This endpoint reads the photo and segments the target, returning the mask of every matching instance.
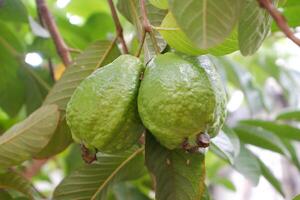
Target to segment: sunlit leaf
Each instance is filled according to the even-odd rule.
[[[250,55],[256,52],[259,48],[268,34],[270,30],[272,19],[268,12],[259,5],[258,1],[254,0],[248,0],[250,1],[245,1],[244,6],[241,12],[241,15],[239,21],[239,25],[238,34],[240,50],[243,55]]]
[[[236,24],[238,18],[240,6],[240,0],[225,0],[221,1],[217,0],[188,0],[184,1],[180,0],[169,0],[169,6],[170,10],[173,14],[179,26],[191,41],[199,48],[203,49],[207,49],[215,46],[223,42],[230,34],[234,28]]]

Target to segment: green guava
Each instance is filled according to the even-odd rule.
[[[137,109],[137,96],[140,83],[140,76],[144,69],[143,65],[138,58],[128,55],[122,55],[109,64],[103,67],[98,69],[89,76],[77,87],[68,104],[66,112],[67,122],[71,130],[73,139],[77,142],[83,144],[90,149],[95,148],[102,152],[109,153],[113,153],[128,149],[138,140],[144,130],[144,128],[140,120]]]
[[[216,136],[224,122],[226,114],[226,95],[219,75],[216,71],[214,66],[208,57],[202,56],[197,58],[184,56],[173,53],[166,53],[155,58],[149,63],[145,71],[143,79],[139,90],[138,101],[138,110],[144,126],[152,133],[161,144],[169,149],[180,148],[183,143],[187,142],[194,147],[198,145],[199,135],[206,133],[211,137]]]

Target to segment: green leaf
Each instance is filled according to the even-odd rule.
[[[300,195],[297,195],[297,196],[292,199],[294,200],[300,200]]]
[[[244,120],[240,121],[241,124],[245,124],[249,125],[256,126],[260,127],[272,132],[277,135],[281,138],[286,138],[288,139],[300,141],[300,129],[297,128],[286,124],[281,124],[277,122],[268,121],[260,120]]]
[[[0,173],[0,188],[9,189],[15,190],[25,195],[31,199],[34,199],[34,193],[36,196],[36,193],[30,182],[25,178],[16,172],[10,170],[2,173]],[[0,199],[2,199],[1,197],[0,195]]]
[[[290,159],[293,163],[298,169],[300,172],[300,163],[297,152],[296,148],[293,143],[293,142],[287,139],[282,139],[282,141],[289,153],[290,157]]]
[[[133,185],[129,183],[119,183],[113,187],[114,195],[115,195],[117,200],[149,200],[151,199],[146,196]]]
[[[233,30],[236,24],[239,13],[240,5],[240,0],[225,0],[221,1],[217,0],[188,0],[184,1],[180,0],[169,0],[169,6],[170,10],[173,14],[179,26],[183,31],[196,46],[202,49],[207,49],[215,46],[223,42],[230,34]]]
[[[120,53],[117,47],[114,42],[108,41],[98,41],[93,44],[89,47],[75,59],[73,63],[64,73],[62,77],[54,86],[46,98],[44,104],[57,104],[60,110],[65,110],[68,102],[70,98],[74,91],[84,78],[85,78],[89,75],[95,70],[100,67],[110,62],[120,55]]]
[[[227,161],[231,164],[233,164],[234,160],[239,153],[239,147],[240,149],[239,141],[237,137],[233,131],[228,128],[227,130],[228,134],[226,134],[222,131],[214,138],[211,141],[211,145],[210,150],[222,158]],[[230,137],[229,135],[230,133]]]
[[[11,116],[15,116],[18,113],[24,102],[25,95],[24,90],[24,85],[20,77],[20,64],[16,56],[20,53],[24,51],[23,43],[19,39],[13,31],[9,27],[7,24],[0,22],[0,75],[1,73],[0,80],[0,95],[1,93],[0,102],[0,107]]]
[[[279,120],[284,120],[299,121],[300,123],[300,111],[298,110],[295,110],[291,111],[287,111],[283,112],[278,115],[277,115],[276,119]]]
[[[59,118],[59,114],[58,109],[56,105],[49,105],[42,107],[33,113],[25,120],[15,125],[5,132],[0,138],[0,168],[6,168],[23,162],[24,161],[29,159],[37,153],[46,146],[55,130],[57,126]]]
[[[237,31],[235,30],[231,33],[229,37],[226,39],[220,44],[212,48],[205,50],[199,48],[194,45],[184,33],[182,30],[180,30],[171,12],[169,12],[162,22],[161,26],[159,30],[161,34],[171,47],[175,49],[180,52],[192,55],[199,55],[208,54],[208,53],[216,56],[220,56],[228,54],[238,50],[238,48]]]
[[[106,199],[106,194],[107,190],[111,187],[113,183],[122,181],[127,180],[134,179],[140,176],[144,170],[143,163],[143,148],[135,149],[120,154],[112,155],[105,154],[101,154],[97,157],[97,161],[93,164],[84,166],[84,167],[76,171],[62,181],[55,190],[53,198],[56,200],[69,200],[80,199],[85,200]]]
[[[285,155],[287,155],[287,151],[284,146],[279,137],[271,132],[270,132],[259,127],[252,126],[246,125],[237,125],[234,129],[235,131],[238,135],[241,140],[245,143],[250,144],[266,149]]]
[[[232,181],[229,180],[229,179],[222,177],[217,177],[214,179],[210,181],[214,184],[217,184],[223,186],[227,189],[234,192],[235,190],[236,192],[236,188]]]
[[[42,105],[43,101],[50,89],[50,84],[47,82],[50,82],[50,75],[48,71],[44,69],[40,68],[34,68],[22,62],[21,67],[21,77],[23,81],[23,83],[25,87],[25,98],[26,108],[27,114],[30,114]],[[46,75],[49,79],[49,81],[44,80],[42,76],[46,71]]]
[[[71,133],[69,128],[67,125],[66,121],[65,116],[61,118],[56,130],[55,131],[51,138],[49,143],[36,155],[35,154],[35,158],[41,159],[42,158],[48,158],[61,152],[66,149],[73,140],[72,139]]]
[[[6,191],[2,189],[0,189],[0,199],[7,200],[13,200],[13,197]]]
[[[0,20],[2,20],[6,22],[11,22],[26,23],[28,20],[27,11],[25,7],[22,2],[23,1],[17,0],[3,0],[1,1],[0,2]]]
[[[205,172],[204,155],[199,153],[187,153],[183,150],[178,149],[174,150],[169,150],[162,146],[149,134],[147,134],[146,139],[146,147],[145,154],[146,164],[149,170],[152,174],[155,180],[156,186],[156,200],[197,200],[201,198],[204,192],[205,188]]]
[[[244,6],[241,12],[241,15],[239,20],[238,35],[240,50],[244,56],[251,55],[257,51],[270,31],[270,27],[272,22],[272,18],[266,10],[259,6],[258,1],[254,0],[245,1]]]
[[[241,145],[240,152],[240,153],[236,159],[235,160],[234,165],[233,167],[239,172],[243,175],[255,185],[257,185],[260,177],[262,173],[261,170],[260,165],[258,161],[256,156],[249,150],[244,146],[246,145]]]
[[[282,183],[277,179],[266,165],[258,158],[258,161],[260,165],[262,174],[273,187],[284,197],[285,196],[282,188]]]

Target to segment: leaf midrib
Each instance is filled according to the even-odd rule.
[[[97,196],[101,191],[115,176],[124,166],[136,156],[144,150],[144,147],[138,149],[137,150],[121,163],[111,174],[100,186],[91,198],[91,200],[95,200],[97,197]]]

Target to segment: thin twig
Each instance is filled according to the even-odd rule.
[[[300,46],[300,39],[295,36],[295,35],[288,25],[285,18],[280,12],[273,4],[271,1],[272,0],[258,0],[258,1],[261,6],[262,7],[268,11],[273,18],[277,24],[278,26],[285,35],[296,44],[299,46]]]
[[[152,27],[147,15],[147,11],[145,3],[145,0],[141,0],[141,10],[143,21],[143,28],[147,34],[148,33],[149,33],[151,41],[152,41],[156,54],[159,54],[160,53],[160,49],[157,43],[157,41],[154,34]]]
[[[128,54],[128,50],[124,37],[123,33],[123,29],[120,22],[118,15],[116,11],[116,9],[112,0],[108,0],[109,5],[111,10],[111,12],[114,22],[115,25],[118,38],[119,39],[122,46],[123,52],[124,54]]]
[[[55,22],[54,21],[53,17],[50,12],[45,2],[45,0],[36,0],[37,7],[43,21],[47,27],[54,42],[56,47],[56,49],[63,62],[66,67],[71,63],[71,56],[68,50],[68,48],[59,32],[59,31]]]
[[[140,57],[140,55],[142,51],[146,36],[146,32],[143,28],[140,44],[139,42],[139,46],[136,54],[135,55],[136,57]]]

